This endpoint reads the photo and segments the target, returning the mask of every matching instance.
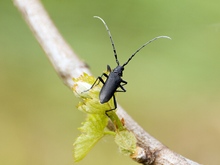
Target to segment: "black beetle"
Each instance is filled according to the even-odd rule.
[[[89,90],[92,89],[97,82],[98,81],[103,83],[103,85],[99,95],[99,99],[101,104],[108,102],[113,96],[114,105],[115,107],[109,110],[106,110],[105,113],[108,117],[108,112],[116,109],[117,108],[117,104],[116,99],[114,93],[117,92],[126,92],[125,88],[123,86],[127,84],[127,82],[122,79],[123,73],[124,68],[135,55],[137,53],[143,48],[150,43],[155,40],[161,38],[166,38],[171,39],[170,37],[166,36],[159,36],[154,38],[150,40],[139,48],[140,49],[137,49],[123,65],[120,65],[118,59],[117,60],[117,55],[114,43],[109,29],[107,25],[103,19],[97,16],[94,16],[94,18],[96,18],[100,19],[103,23],[108,33],[112,45],[115,58],[116,62],[118,66],[112,71],[109,65],[107,65],[107,71],[111,74],[107,75],[108,74],[104,73],[95,80],[95,81]],[[102,76],[104,76],[106,77],[106,81],[105,82],[102,78]],[[121,90],[117,89],[120,88]]]

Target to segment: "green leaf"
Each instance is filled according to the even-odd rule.
[[[83,123],[83,126],[78,129],[83,133],[76,139],[76,140],[73,145],[74,145],[74,160],[77,162],[84,158],[86,155],[91,149],[106,133],[105,128],[107,124],[108,120],[108,119],[105,115],[101,115],[93,114],[87,116],[86,122]]]
[[[80,78],[75,78],[73,79],[75,83],[73,87],[73,92],[74,90],[75,95],[81,99],[80,103],[78,105],[78,109],[88,114],[85,122],[83,124],[79,129],[81,131],[81,135],[77,138],[73,145],[74,145],[74,159],[75,161],[79,161],[85,157],[86,155],[97,142],[106,134],[115,135],[115,133],[110,131],[105,130],[108,123],[108,118],[105,114],[105,110],[112,109],[113,105],[113,100],[111,99],[108,103],[102,104],[100,103],[99,98],[99,93],[101,89],[102,85],[100,83],[96,85],[91,89],[90,89],[92,85],[95,81],[95,78],[84,73],[84,74],[79,77]]]
[[[116,134],[115,139],[116,144],[118,145],[121,152],[126,155],[130,155],[134,153],[136,149],[136,145],[137,141],[133,133],[128,131],[129,130],[123,130],[125,131],[120,131]]]
[[[136,140],[135,136],[124,127],[124,121],[121,121],[115,112],[116,111],[112,111],[108,112],[108,116],[106,114],[105,115],[106,110],[112,109],[114,106],[114,102],[112,97],[107,103],[101,104],[99,98],[99,93],[102,87],[101,83],[96,84],[92,89],[90,89],[94,82],[95,82],[95,78],[85,73],[78,78],[73,79],[75,83],[73,87],[73,90],[76,96],[80,98],[81,100],[78,105],[78,109],[86,113],[87,115],[86,121],[82,125],[79,129],[81,131],[81,135],[77,138],[73,145],[74,145],[74,160],[77,162],[84,158],[87,154],[92,148],[103,136],[108,134],[115,136],[115,141],[118,146],[120,150],[123,154],[130,155],[134,153],[136,146]],[[108,123],[108,117],[109,117],[115,127],[115,132],[110,131],[105,129]]]

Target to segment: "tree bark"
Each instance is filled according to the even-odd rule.
[[[49,59],[58,75],[65,84],[70,88],[72,88],[74,82],[71,78],[80,76],[84,72],[91,74],[86,64],[82,62],[70,47],[60,34],[55,26],[49,17],[46,11],[39,0],[13,0],[15,5],[23,16],[23,17],[32,31],[33,34],[38,41],[44,51],[46,55]],[[158,165],[199,165],[199,164],[184,157],[174,152],[165,146],[149,134],[130,117],[122,107],[118,106],[117,113],[119,117],[124,119],[126,128],[134,133],[138,141],[137,146],[138,144],[137,153],[132,155],[132,159],[140,163],[145,165],[149,164]]]

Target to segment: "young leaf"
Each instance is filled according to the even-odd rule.
[[[116,144],[118,145],[121,152],[126,155],[130,155],[134,153],[136,149],[136,145],[137,141],[133,133],[132,133],[127,130],[123,130],[125,131],[120,131],[116,134],[115,139]]]
[[[83,133],[76,139],[76,140],[73,145],[74,145],[74,160],[77,162],[84,158],[86,155],[91,149],[105,134],[105,128],[107,124],[108,120],[108,119],[105,115],[101,115],[93,114],[92,115],[88,115],[86,120],[83,124],[83,126],[78,129]]]
[[[80,98],[81,100],[77,107],[80,110],[86,113],[87,115],[86,121],[82,125],[79,129],[81,131],[81,135],[77,138],[73,145],[74,145],[74,160],[77,162],[84,158],[91,149],[104,135],[109,134],[115,136],[115,141],[119,148],[122,153],[126,155],[130,155],[134,154],[136,147],[136,140],[135,136],[124,127],[124,121],[121,121],[115,112],[116,111],[112,111],[108,112],[108,116],[104,113],[108,110],[114,108],[114,102],[112,97],[107,103],[101,104],[99,98],[99,93],[102,87],[102,83],[98,83],[91,88],[91,87],[95,81],[95,78],[84,73],[83,75],[78,78],[73,79],[75,83],[73,87],[73,90],[76,96]],[[115,127],[115,132],[105,130],[108,123],[108,117],[111,120]]]
[[[74,159],[76,162],[79,161],[85,157],[86,155],[91,149],[104,135],[108,134],[115,135],[115,133],[110,131],[105,130],[108,123],[108,118],[105,114],[105,111],[113,106],[113,100],[111,99],[108,103],[102,104],[100,103],[99,98],[99,92],[101,89],[101,84],[99,84],[90,89],[95,80],[94,77],[90,76],[85,73],[83,75],[78,78],[74,78],[75,84],[73,87],[73,92],[74,90],[75,95],[81,99],[81,101],[78,105],[78,109],[88,114],[86,120],[83,124],[79,129],[81,131],[81,135],[77,138],[73,145],[74,145]]]

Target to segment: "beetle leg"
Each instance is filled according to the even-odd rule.
[[[97,78],[90,88],[89,89],[82,92],[82,93],[86,92],[90,90],[96,85],[97,85],[101,82],[104,84],[105,84],[104,80],[102,78],[104,75],[107,79],[108,77],[109,76],[105,73],[104,72],[101,76],[97,77]],[[99,80],[98,84],[97,82]],[[96,83],[97,83],[97,84],[96,84]]]
[[[107,66],[107,70],[110,74],[111,70],[111,68],[108,64]]]
[[[123,80],[122,80],[121,84],[118,86],[122,89],[120,90],[116,90],[116,92],[126,92],[126,90],[123,86],[127,84],[127,82]],[[123,84],[122,85],[122,83],[123,83]]]
[[[121,81],[121,83],[124,83],[119,85],[123,86],[127,84],[128,83],[124,80]]]
[[[104,75],[107,79],[109,76],[105,73],[102,74],[102,75],[98,77],[91,87],[90,89],[92,89],[95,85],[95,84],[98,85],[101,81],[104,85],[105,84],[104,80],[102,78]],[[96,83],[99,79],[99,82],[96,84]]]
[[[116,100],[115,95],[111,96],[113,97],[114,104],[114,108],[110,109],[111,110],[106,110],[105,113],[109,118],[108,112],[112,111],[116,109],[117,109],[117,104]]]
[[[114,92],[126,92],[126,89],[122,86],[120,85],[119,87],[123,90],[117,90]]]

